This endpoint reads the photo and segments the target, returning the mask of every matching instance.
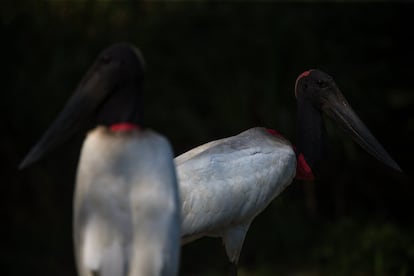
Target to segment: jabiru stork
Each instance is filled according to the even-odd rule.
[[[324,125],[321,113],[324,113],[347,132],[358,144],[377,159],[394,169],[401,171],[399,167],[358,117],[340,91],[331,76],[318,70],[310,70],[301,74],[297,79],[295,85],[295,94],[297,101],[297,146],[296,151],[289,141],[273,130],[258,127],[247,130],[237,135],[207,143],[178,156],[175,160],[182,203],[182,243],[184,244],[205,236],[218,237],[222,239],[228,258],[232,265],[231,274],[237,274],[237,264],[246,234],[254,218],[260,213],[291,183],[295,176],[300,179],[309,180],[314,178],[313,170],[322,157],[321,152],[323,147]]]
[[[180,207],[178,188],[172,149],[166,138],[142,125],[142,100],[144,61],[138,49],[128,44],[121,43],[110,46],[101,53],[84,77],[61,113],[23,161],[20,168],[24,168],[41,158],[51,150],[60,145],[80,128],[88,118],[92,118],[96,127],[88,133],[83,145],[78,166],[74,199],[74,242],[78,274],[82,276],[134,276],[177,275],[180,250]]]

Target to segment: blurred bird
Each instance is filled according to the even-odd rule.
[[[115,44],[103,51],[81,81],[74,94],[60,114],[40,140],[32,149],[21,164],[20,169],[24,168],[36,161],[61,144],[78,130],[88,118],[93,118],[96,128],[90,131],[84,141],[78,166],[74,202],[74,240],[78,273],[82,276],[140,276],[177,275],[180,249],[180,220],[179,197],[172,150],[166,138],[142,125],[142,97],[144,65],[140,52],[129,44]]]
[[[231,274],[237,274],[237,263],[246,234],[254,218],[268,206],[270,202],[290,184],[295,176],[300,179],[309,180],[314,179],[313,168],[321,160],[325,132],[321,112],[325,113],[341,127],[363,148],[374,157],[397,171],[402,171],[399,167],[356,115],[330,76],[318,70],[310,70],[301,74],[296,80],[295,93],[298,108],[297,119],[297,149],[287,140],[275,131],[258,127],[247,130],[235,136],[214,141],[197,147],[179,156],[175,159],[180,188],[182,207],[182,244],[188,243],[204,236],[218,237],[222,239],[228,258],[232,265]]]

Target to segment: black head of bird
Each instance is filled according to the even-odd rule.
[[[321,113],[324,113],[349,135],[357,143],[370,154],[380,161],[397,171],[401,171],[400,167],[390,156],[355,113],[339,89],[331,76],[319,70],[311,70],[303,72],[297,79],[295,86],[295,95],[297,99],[298,109],[297,131],[298,147],[299,152],[303,154],[306,160],[312,168],[321,158],[321,153],[324,146],[325,134]]]
[[[138,125],[142,123],[142,93],[144,69],[144,62],[139,50],[129,44],[122,43],[112,45],[101,53],[82,79],[74,93],[58,116],[36,145],[31,150],[20,165],[20,170],[35,162],[73,136],[88,120],[92,119],[94,125],[100,125],[109,126],[115,123],[126,122]]]

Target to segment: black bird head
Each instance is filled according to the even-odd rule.
[[[321,113],[325,114],[341,128],[347,132],[356,143],[377,159],[385,164],[398,171],[401,171],[400,167],[390,156],[355,113],[339,89],[331,76],[319,70],[311,70],[303,72],[297,79],[295,86],[295,95],[297,99],[298,107],[298,119],[297,123],[298,147],[299,151],[304,154],[305,158],[311,167],[317,163],[321,157],[324,140],[324,128]]]
[[[92,119],[96,125],[103,125],[108,126],[115,123],[122,122],[126,122],[136,124],[140,124],[142,119],[142,92],[144,68],[144,62],[141,54],[138,49],[129,44],[121,43],[112,45],[101,53],[82,79],[74,93],[58,116],[36,145],[31,150],[20,165],[19,169],[23,169],[39,159],[74,135],[88,120]]]

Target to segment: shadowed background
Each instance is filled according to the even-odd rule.
[[[240,260],[240,275],[414,275],[414,250],[412,145],[414,136],[413,45],[412,19],[414,4],[290,4],[254,3],[162,2],[121,3],[89,1],[81,2],[46,2],[16,1],[3,3],[0,15],[2,66],[0,153],[2,183],[1,210],[3,239],[0,252],[0,275],[75,275],[72,242],[72,196],[77,160],[84,132],[80,134],[42,161],[22,172],[17,171],[18,164],[52,121],[76,87],[83,74],[101,51],[114,42],[127,41],[137,45],[143,52],[147,65],[145,97],[145,117],[147,124],[169,138],[177,155],[198,145],[215,139],[233,135],[254,126],[264,126],[276,129],[295,142],[295,111],[294,82],[299,73],[311,68],[321,69],[334,77],[339,87],[362,119],[402,168],[405,174],[399,174],[384,166],[363,151],[328,121],[327,128],[330,137],[327,156],[314,183],[293,182],[254,222],[247,236]],[[180,275],[224,275],[227,270],[227,259],[219,239],[204,238],[183,248]]]

